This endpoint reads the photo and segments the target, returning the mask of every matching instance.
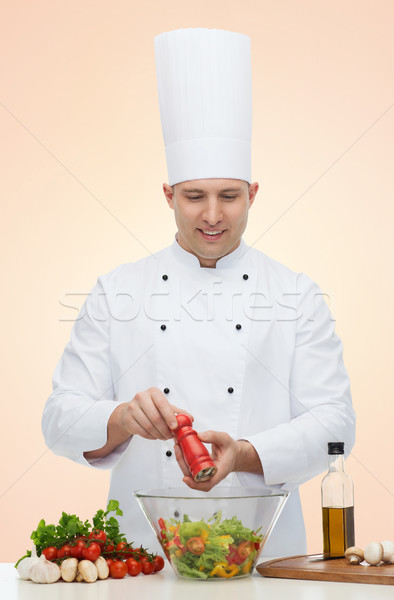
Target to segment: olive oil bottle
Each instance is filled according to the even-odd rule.
[[[328,442],[329,468],[327,475],[323,479],[321,487],[322,503],[323,538],[323,554],[328,557],[339,557],[344,556],[346,548],[353,546],[355,542],[354,519],[354,494],[353,483],[350,477],[345,473],[344,466],[344,442]]]

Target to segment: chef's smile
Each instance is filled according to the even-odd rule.
[[[216,230],[202,229],[198,229],[204,239],[211,241],[217,240],[221,238],[225,231],[226,230]]]

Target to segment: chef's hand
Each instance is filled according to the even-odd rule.
[[[175,415],[181,413],[188,414],[193,421],[193,417],[189,413],[178,407],[169,403],[164,393],[158,388],[152,387],[147,390],[137,393],[131,401],[123,404],[118,407],[119,411],[117,417],[122,428],[131,435],[138,435],[146,439],[156,439],[165,440],[173,438],[178,425]]]
[[[110,416],[107,427],[107,443],[101,448],[83,453],[87,461],[107,456],[133,435],[139,435],[144,438],[153,440],[157,439],[164,440],[175,438],[174,432],[178,426],[175,415],[181,413],[188,414],[192,421],[194,420],[192,415],[180,408],[170,404],[164,394],[160,389],[153,387],[145,391],[137,393],[131,401],[119,404]]]
[[[218,470],[214,476],[207,481],[201,482],[195,482],[191,475],[187,465],[184,460],[181,449],[177,443],[174,447],[176,459],[184,475],[183,480],[190,488],[202,491],[209,491],[216,485],[231,473],[235,471],[243,471],[263,474],[263,471],[260,459],[254,447],[247,440],[235,440],[225,432],[206,431],[197,435],[203,443],[208,443],[212,444],[212,451],[211,456]]]

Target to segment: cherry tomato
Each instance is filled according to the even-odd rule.
[[[157,572],[163,569],[165,564],[164,560],[162,556],[156,555],[158,556],[155,556],[153,561],[154,565],[154,572]]]
[[[234,564],[239,565],[244,562],[245,559],[240,556],[238,552],[238,550],[236,546],[230,545],[229,548],[229,553],[226,558],[227,561],[229,565]]]
[[[116,549],[115,548],[114,544],[110,541],[107,540],[107,543],[104,549],[105,552],[112,552]]]
[[[125,551],[123,550],[127,549],[127,543],[123,542],[119,542],[116,547],[116,551]]]
[[[125,559],[133,556],[132,554],[132,550],[131,545],[125,542],[122,542],[118,543],[115,550],[120,553],[120,558]]]
[[[57,558],[62,558],[66,556],[71,556],[71,546],[68,544],[66,544],[62,546],[62,548],[57,551]]]
[[[102,530],[93,530],[89,535],[89,539],[94,539],[96,543],[103,544],[105,543],[107,538],[106,533]]]
[[[244,541],[239,544],[238,549],[238,554],[244,559],[248,557],[254,550],[254,545],[255,544],[250,541]]]
[[[141,560],[142,572],[145,575],[150,574],[154,572],[154,563],[147,560]]]
[[[197,555],[201,555],[204,551],[205,547],[204,541],[199,537],[192,537],[187,541],[186,545],[186,549],[193,554]]]
[[[106,559],[105,559],[108,566],[109,569],[110,567],[115,561],[113,559],[109,558],[108,558]]]
[[[141,572],[142,568],[142,564],[136,560],[132,558],[127,558],[126,563],[129,575],[133,577],[139,575]]]
[[[99,544],[93,541],[90,545],[82,549],[82,554],[83,558],[89,560],[93,562],[98,559],[101,553],[101,549]]]
[[[125,562],[118,560],[112,563],[109,568],[111,578],[123,578],[128,572],[128,568]]]
[[[86,542],[83,540],[78,540],[74,546],[71,546],[70,555],[73,557],[78,559],[78,560],[82,559],[83,555],[83,549],[86,548]]]
[[[58,551],[56,547],[51,546],[44,549],[43,549],[42,553],[46,558],[46,559],[50,561],[56,559],[58,555]]]
[[[133,550],[133,554],[132,556],[137,560],[141,560],[147,557],[146,556],[146,555],[142,549],[143,548],[137,548]]]

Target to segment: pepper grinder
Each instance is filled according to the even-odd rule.
[[[189,416],[182,414],[176,415],[178,427],[175,433],[177,442],[182,450],[184,459],[190,471],[194,481],[199,482],[206,481],[213,477],[217,472],[217,468],[211,458],[207,449],[197,436],[196,432],[192,427],[192,422]]]

